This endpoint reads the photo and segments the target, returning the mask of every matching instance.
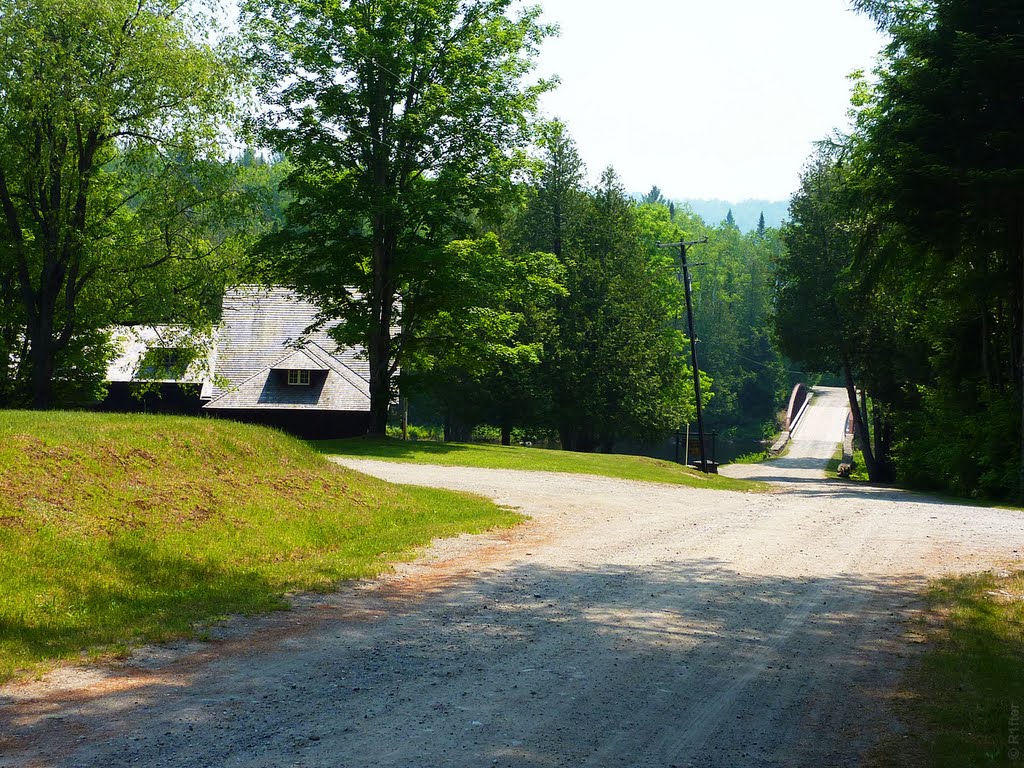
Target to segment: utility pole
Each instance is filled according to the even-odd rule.
[[[703,239],[694,241],[684,241],[673,243],[658,243],[659,248],[679,248],[684,281],[684,287],[688,324],[696,403],[696,412],[701,464],[701,472],[708,473],[705,443],[705,436],[702,411],[700,382],[692,306],[691,287],[687,258],[687,248],[692,245],[705,244],[709,241],[706,235]]]

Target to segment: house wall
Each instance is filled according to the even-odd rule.
[[[365,435],[369,426],[369,412],[287,409],[218,409],[206,408],[203,413],[214,417],[274,427],[301,438],[313,440],[352,437]]]
[[[108,382],[106,397],[96,406],[97,410],[114,412],[151,413],[174,415],[200,415],[202,403],[199,396],[201,386],[197,384],[155,383],[149,384],[142,395],[136,395],[140,385],[134,382]]]

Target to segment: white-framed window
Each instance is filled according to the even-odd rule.
[[[293,370],[291,369],[287,371],[287,381],[289,385],[302,386],[308,386],[310,383],[310,370]]]

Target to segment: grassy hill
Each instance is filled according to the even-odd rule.
[[[140,643],[191,634],[195,625],[231,613],[253,613],[284,607],[283,594],[296,590],[330,590],[340,579],[373,576],[434,538],[513,524],[522,518],[482,498],[457,493],[392,485],[334,466],[303,443],[272,430],[218,420],[115,414],[0,411],[0,602],[0,681],[52,661],[117,651]]]

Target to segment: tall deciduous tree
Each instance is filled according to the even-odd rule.
[[[265,137],[276,148],[286,154],[295,169],[286,185],[294,196],[288,226],[270,244],[282,278],[322,305],[326,316],[343,317],[339,340],[363,344],[369,359],[371,406],[370,433],[384,433],[394,374],[415,347],[415,334],[402,332],[426,321],[416,313],[436,311],[436,299],[423,293],[433,281],[427,278],[451,242],[474,235],[473,214],[491,212],[504,198],[517,172],[527,163],[524,156],[539,95],[551,85],[546,82],[526,83],[541,41],[554,30],[538,22],[539,8],[527,9],[511,18],[512,0],[348,0],[316,5],[296,0],[244,0],[242,18],[248,36],[250,61],[262,74],[262,94],[270,108],[261,117]]]
[[[851,301],[857,276],[851,274],[854,253],[858,250],[856,215],[850,203],[849,190],[841,167],[824,148],[809,162],[801,176],[801,186],[790,204],[790,221],[782,230],[787,249],[779,255],[776,267],[776,294],[774,320],[778,339],[784,353],[815,371],[842,371],[856,428],[871,479],[879,479],[867,425],[858,402],[854,353],[858,338],[862,335],[861,316],[863,309]]]
[[[187,294],[188,275],[174,274],[181,268],[194,279],[209,273],[197,264],[219,248],[224,221],[200,234],[194,219],[207,217],[208,202],[228,192],[214,165],[193,162],[212,152],[230,102],[231,82],[225,58],[203,36],[204,23],[188,13],[187,3],[149,0],[7,0],[0,18],[0,272],[5,372],[9,393],[27,381],[28,402],[35,407],[50,407],[62,382],[80,374],[85,354],[93,367],[102,366],[102,328],[113,321],[143,318],[148,300],[167,308],[169,297]]]

